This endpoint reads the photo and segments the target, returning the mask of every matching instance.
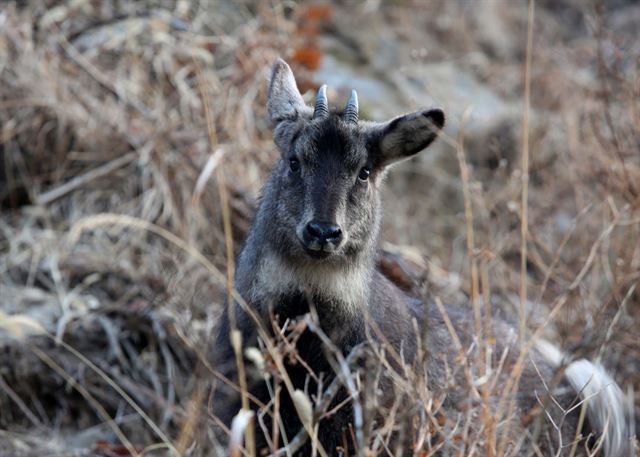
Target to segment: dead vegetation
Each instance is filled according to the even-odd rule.
[[[525,91],[527,9],[521,4],[498,10],[445,1],[328,6],[292,5],[278,2],[122,1],[116,2],[9,2],[0,8],[0,454],[9,456],[64,455],[227,455],[228,437],[213,433],[217,423],[207,404],[210,384],[224,382],[207,363],[227,287],[228,250],[236,254],[251,221],[256,194],[276,154],[264,109],[268,70],[277,55],[293,59],[303,92],[319,85],[314,73],[330,48],[360,72],[370,71],[393,87],[399,80],[380,73],[380,43],[344,22],[354,18],[380,27],[380,35],[401,44],[400,72],[414,74],[438,61],[451,61],[516,108],[516,117],[494,119],[482,130],[452,108],[455,128],[434,158],[396,170],[388,185],[383,270],[399,283],[443,302],[472,303],[517,321],[519,305],[524,303],[529,329],[542,331],[574,356],[601,359],[628,393],[640,424],[640,346],[637,333],[640,298],[640,116],[639,45],[635,31],[640,7],[620,1],[614,9],[568,1],[536,3],[530,75],[529,171],[522,180],[522,103]],[[370,421],[379,404],[363,403],[363,423],[355,424],[354,435],[372,455],[397,452],[389,437],[401,435],[395,444],[429,455],[445,451],[452,455],[504,455],[513,443],[503,438],[508,414],[492,419],[480,406],[446,418],[439,409],[442,398],[430,397],[418,375],[395,376],[397,399],[381,421]],[[340,378],[351,390],[372,389],[386,367],[371,366],[369,380],[350,375],[357,353],[345,357],[335,355]],[[299,400],[312,418],[328,413],[333,386],[312,405]],[[457,369],[479,378],[482,369],[462,351]],[[273,346],[286,356],[287,341],[314,321],[307,318]],[[399,94],[389,112],[397,113],[410,107]],[[265,351],[254,359],[275,363],[280,355]],[[526,214],[526,245],[521,245],[522,214]],[[502,369],[500,354],[494,354],[489,366]],[[522,182],[528,182],[528,197],[522,205]],[[279,376],[278,366],[267,365],[272,376]]]

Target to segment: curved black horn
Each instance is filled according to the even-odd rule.
[[[326,96],[327,85],[325,84],[319,88],[318,93],[316,99],[315,107],[313,115],[313,119],[327,117],[329,114],[327,95]]]
[[[345,120],[350,123],[358,125],[358,113],[359,109],[358,102],[358,98],[356,90],[352,90],[351,95],[347,103],[344,113]]]

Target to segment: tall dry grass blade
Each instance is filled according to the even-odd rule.
[[[472,110],[468,108],[464,113],[461,121],[456,151],[462,184],[466,233],[467,252],[471,281],[471,300],[474,317],[475,335],[478,346],[477,356],[475,362],[479,372],[479,379],[487,376],[486,356],[488,349],[487,335],[483,330],[492,324],[483,321],[482,314],[480,307],[479,278],[478,263],[474,238],[474,222],[470,188],[470,173],[465,159],[464,140],[464,126]],[[488,457],[493,457],[495,449],[495,429],[492,416],[490,412],[488,383],[486,379],[479,388],[483,399],[482,416],[486,435],[485,452]],[[485,319],[490,319],[490,313],[485,313]],[[485,307],[489,307],[490,303],[486,300]]]
[[[241,392],[242,409],[250,412],[248,389],[242,348],[243,344],[242,337],[236,326],[234,301],[232,291],[234,287],[235,261],[233,247],[233,239],[230,207],[225,175],[223,169],[223,163],[215,167],[223,224],[223,229],[226,251],[227,281],[226,285],[227,293],[227,309],[230,325],[230,335],[232,339],[232,344],[235,354]],[[215,150],[218,145],[218,138],[214,118],[211,111],[204,78],[201,67],[195,59],[193,60],[198,76],[198,85],[203,104],[209,141],[211,150]],[[246,441],[249,457],[254,457],[256,453],[255,444],[253,415],[247,416]]]
[[[522,163],[521,178],[522,186],[520,216],[521,229],[520,236],[520,263],[519,312],[519,347],[522,355],[525,349],[526,329],[527,275],[528,210],[529,170],[530,101],[531,95],[531,71],[533,48],[533,36],[535,5],[535,0],[529,0],[528,10],[525,70],[523,127],[522,148]],[[510,439],[511,419],[517,403],[517,396],[506,394],[510,396],[506,425],[498,451],[498,455],[502,455]],[[510,378],[513,378],[514,386],[512,392],[517,393],[523,365],[519,364],[511,373]]]
[[[195,434],[196,428],[200,419],[202,406],[204,402],[204,398],[206,391],[206,383],[202,381],[198,381],[196,385],[195,392],[189,400],[186,419],[180,431],[175,447],[178,456],[186,455],[185,452],[190,445]]]
[[[535,0],[529,0],[526,53],[524,102],[523,125],[522,148],[522,164],[521,177],[522,187],[520,212],[521,210],[520,222],[521,226],[520,239],[520,287],[519,291],[520,305],[519,311],[520,327],[520,343],[521,348],[525,337],[526,327],[527,278],[527,266],[528,217],[529,177],[530,131],[531,73],[533,46],[534,10]]]

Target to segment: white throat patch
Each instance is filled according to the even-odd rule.
[[[265,303],[283,294],[299,290],[334,302],[345,312],[352,315],[365,307],[369,297],[370,269],[363,265],[351,266],[341,268],[334,265],[318,263],[307,263],[295,267],[276,254],[268,254],[261,259],[251,298],[254,303]]]

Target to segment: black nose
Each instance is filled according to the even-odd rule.
[[[305,226],[306,237],[311,241],[317,241],[321,243],[326,243],[328,242],[336,244],[341,240],[342,236],[341,228],[337,225],[330,222],[312,221]]]

